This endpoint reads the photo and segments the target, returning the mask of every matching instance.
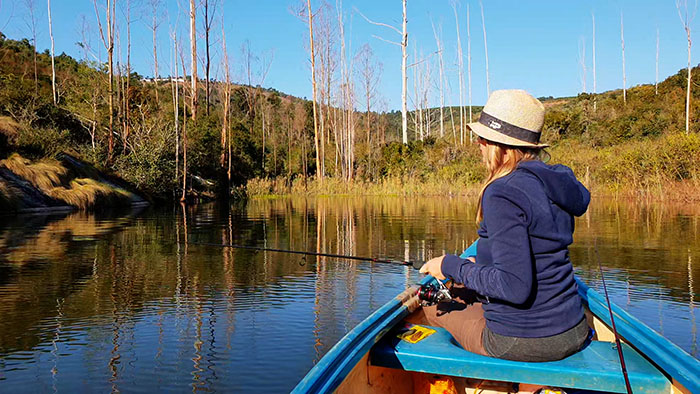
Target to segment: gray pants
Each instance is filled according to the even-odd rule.
[[[548,337],[536,338],[526,338],[502,336],[491,331],[485,326],[482,336],[483,346],[488,354],[496,358],[520,361],[538,362],[560,360],[578,351],[583,348],[588,338],[590,329],[585,318],[574,327],[560,334]]]

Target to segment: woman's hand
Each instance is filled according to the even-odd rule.
[[[431,275],[437,279],[441,280],[445,280],[447,278],[443,274],[441,268],[443,259],[445,255],[433,258],[425,263],[420,269],[420,273],[428,274]]]

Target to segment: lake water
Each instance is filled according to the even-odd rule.
[[[288,392],[338,339],[374,310],[421,277],[417,272],[401,266],[194,245],[198,242],[229,243],[353,255],[422,260],[447,252],[459,252],[475,239],[474,206],[470,200],[441,198],[333,198],[291,198],[252,200],[246,204],[211,204],[192,207],[152,208],[107,214],[17,215],[0,217],[0,392],[158,391]],[[599,288],[598,256],[602,264],[612,300],[694,356],[698,357],[696,317],[700,271],[700,204],[654,204],[598,200],[578,223],[571,255],[578,274],[594,288]]]

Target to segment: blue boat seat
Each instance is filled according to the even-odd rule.
[[[483,356],[464,350],[446,330],[432,326],[437,332],[415,344],[398,339],[393,331],[386,335],[372,348],[370,355],[372,365],[450,376],[499,381],[525,383],[575,389],[620,393],[627,393],[616,349],[613,343],[593,341],[581,351],[562,360],[551,362],[519,362]],[[623,352],[632,388],[634,394],[670,392],[670,383],[668,378],[634,349],[623,343]]]

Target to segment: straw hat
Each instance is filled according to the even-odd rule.
[[[544,122],[545,109],[542,103],[524,90],[496,90],[490,95],[478,121],[473,123],[469,123],[468,127],[479,136],[487,140],[511,146],[544,148],[549,145],[539,143],[542,129]]]

